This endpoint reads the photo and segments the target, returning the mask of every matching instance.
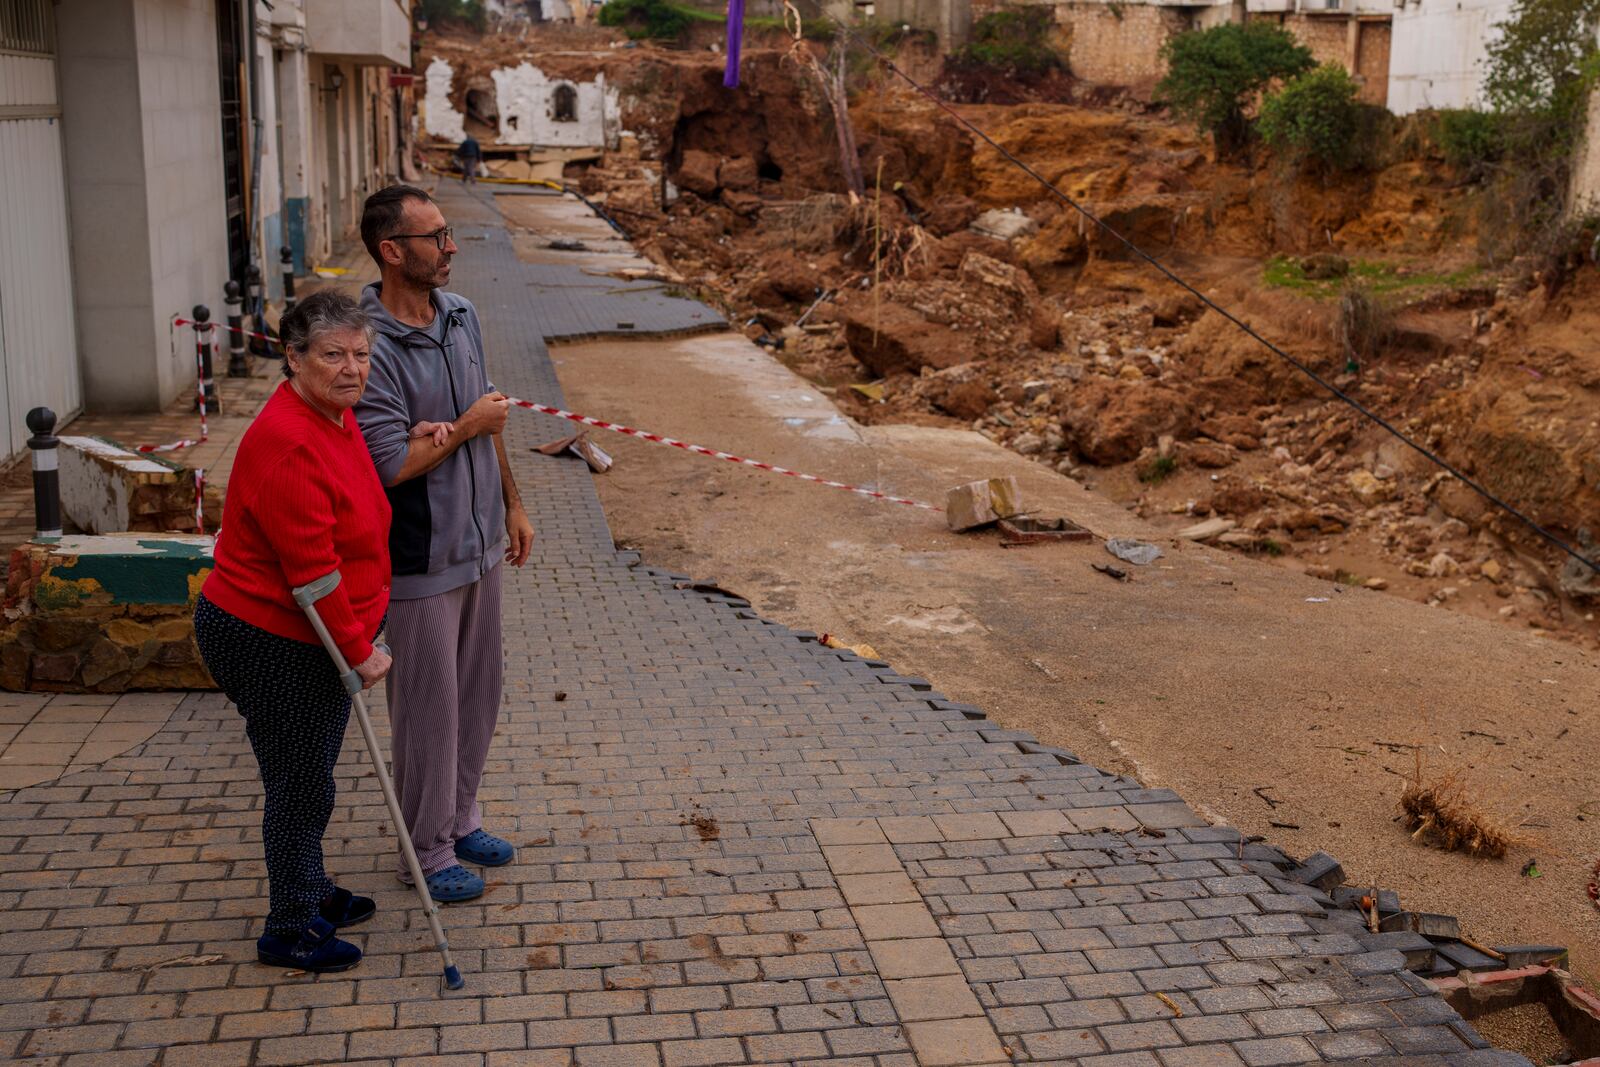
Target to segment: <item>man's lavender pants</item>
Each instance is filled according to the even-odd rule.
[[[478,582],[431,597],[391,601],[386,634],[394,657],[386,688],[392,728],[393,775],[402,808],[424,874],[431,874],[455,864],[454,843],[482,826],[477,791],[497,721],[502,689],[501,596],[501,565],[496,565]],[[410,881],[402,858],[400,863],[402,880]]]

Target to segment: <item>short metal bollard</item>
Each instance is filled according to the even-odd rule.
[[[197,359],[200,367],[203,401],[206,409],[218,411],[216,387],[214,381],[212,349],[211,343],[213,330],[209,309],[203,305],[196,305],[192,311],[196,341]],[[199,403],[197,401],[197,410],[202,410]]]
[[[280,247],[280,258],[282,273],[283,299],[285,312],[293,309],[296,303],[295,288],[295,274],[292,249],[288,245]]]
[[[237,281],[230,280],[225,285],[224,289],[227,308],[227,323],[229,335],[229,353],[228,376],[238,378],[250,376],[250,364],[246,351],[246,341],[243,329],[242,297],[240,287]]]
[[[37,407],[27,413],[25,421],[32,434],[27,443],[31,453],[34,492],[36,537],[62,537],[58,458],[58,439],[53,433],[58,417],[48,407]]]

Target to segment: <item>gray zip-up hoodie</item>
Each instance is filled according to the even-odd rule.
[[[444,593],[479,580],[502,559],[507,541],[500,474],[492,436],[475,436],[427,474],[390,485],[405,461],[411,427],[419,421],[455,421],[492,386],[486,371],[479,320],[473,304],[457,295],[436,289],[431,296],[439,318],[428,328],[411,327],[395,319],[379,300],[381,283],[370,284],[364,290],[362,304],[374,327],[370,375],[355,415],[393,510],[389,547],[394,571],[392,599],[415,599]]]

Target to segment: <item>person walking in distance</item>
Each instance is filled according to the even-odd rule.
[[[482,162],[482,149],[480,144],[471,134],[467,134],[456,150],[456,154],[462,170],[464,184],[473,184],[476,180],[477,174]]]
[[[507,397],[494,389],[487,374],[478,315],[469,300],[444,291],[457,247],[441,210],[423,189],[395,184],[366,198],[361,226],[362,240],[381,271],[381,280],[365,288],[362,305],[374,327],[371,374],[355,414],[393,511],[389,545],[393,574],[387,633],[394,657],[386,688],[392,725],[394,778],[407,824],[431,894],[439,902],[471,900],[484,892],[484,879],[461,865],[499,866],[513,861],[513,845],[483,829],[476,795],[498,716],[502,684],[501,561],[522,567],[535,537],[515,485],[501,434],[510,408]],[[418,422],[444,424],[430,436],[412,436]]]

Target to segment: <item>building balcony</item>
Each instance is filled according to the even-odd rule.
[[[304,0],[308,49],[318,55],[367,65],[410,67],[410,0]]]

